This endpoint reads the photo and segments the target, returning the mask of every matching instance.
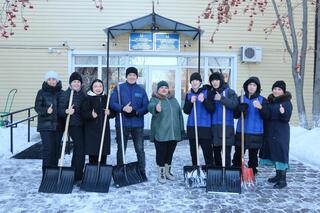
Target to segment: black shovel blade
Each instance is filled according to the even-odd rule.
[[[206,166],[185,166],[183,167],[184,175],[184,181],[187,189],[188,188],[205,188],[206,186],[206,178],[207,180],[206,173]]]
[[[116,187],[121,187],[136,184],[141,183],[147,181],[147,179],[145,175],[141,173],[138,162],[133,162],[128,164],[118,165],[114,166],[113,169],[112,174],[114,182]]]
[[[74,174],[74,169],[70,167],[58,167],[54,168],[47,168],[43,177],[38,192],[50,193],[67,194],[72,192],[74,182],[74,178],[75,172]]]
[[[239,168],[230,168],[216,167],[212,167],[207,169],[207,184],[206,191],[208,192],[229,193],[241,193],[241,169]]]
[[[90,164],[86,164],[85,167],[83,179],[81,183],[80,188],[82,190],[90,192],[95,192],[108,193],[111,180],[112,176],[112,169],[113,169],[112,165],[106,165]]]

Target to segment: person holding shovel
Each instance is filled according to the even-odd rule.
[[[267,101],[264,97],[260,95],[261,90],[261,86],[260,81],[258,77],[251,77],[243,83],[243,87],[244,91],[244,95],[238,97],[240,103],[234,111],[234,118],[238,119],[235,138],[235,151],[232,162],[234,167],[241,167],[241,113],[245,114],[244,115],[244,153],[247,148],[249,151],[249,156],[248,167],[252,168],[254,176],[258,172],[257,168],[258,164],[258,152],[261,147],[263,142],[264,124],[264,120],[268,116],[266,108]]]
[[[84,164],[85,162],[84,145],[84,141],[83,120],[81,114],[81,110],[82,112],[81,106],[85,98],[85,94],[82,89],[82,79],[81,75],[77,72],[73,72],[69,78],[69,88],[63,93],[59,99],[59,116],[65,119],[67,115],[71,115],[70,120],[68,132],[73,142],[73,152],[71,165],[75,171],[75,184],[82,180]],[[70,109],[68,108],[69,104],[69,98],[72,90],[74,91],[72,104]]]
[[[116,123],[116,139],[118,147],[117,154],[117,164],[119,165],[123,164],[121,140],[120,119],[119,113],[122,113],[123,126],[124,146],[124,150],[126,150],[129,134],[131,134],[141,173],[144,178],[146,173],[145,169],[146,165],[145,161],[144,142],[143,134],[144,124],[144,116],[148,111],[147,107],[149,102],[145,89],[137,84],[138,76],[138,70],[134,67],[130,67],[126,69],[126,82],[119,85],[120,95],[120,103],[118,97],[118,89],[113,90],[110,100],[110,108],[117,112]]]
[[[115,117],[115,113],[110,109],[106,109],[107,97],[104,92],[104,86],[102,81],[96,78],[91,84],[90,89],[87,93],[87,96],[85,100],[82,105],[82,116],[84,120],[85,148],[85,154],[89,156],[89,164],[97,164],[98,162],[99,151],[105,114],[105,112],[108,116],[108,120],[106,124],[106,129],[104,137],[104,143],[103,147],[101,160],[101,164],[105,165],[107,162],[107,157],[110,153],[111,148],[111,144],[109,119]]]
[[[182,112],[179,104],[175,97],[170,93],[168,83],[165,81],[160,81],[157,85],[157,90],[153,94],[148,106],[148,110],[152,115],[151,126],[151,130],[150,141],[154,142],[156,151],[156,162],[158,166],[158,181],[161,183],[165,183],[166,179],[171,180],[175,180],[174,176],[171,172],[171,165],[174,152],[178,141],[182,141],[182,136],[184,132],[184,124]]]
[[[213,148],[215,164],[217,166],[221,166],[222,164],[221,152],[222,148],[222,132],[223,118],[222,114],[223,110],[223,104],[226,108],[226,167],[231,167],[231,149],[234,144],[234,128],[233,111],[238,105],[238,99],[235,91],[230,88],[228,84],[224,80],[223,75],[219,72],[215,72],[210,75],[209,80],[211,87],[214,96],[212,100],[215,106],[215,110],[212,114],[211,120],[211,124],[213,141]]]
[[[198,139],[200,147],[201,146],[206,165],[213,165],[213,159],[211,142],[212,138],[211,129],[211,114],[216,110],[211,100],[213,98],[209,90],[205,87],[201,87],[202,81],[201,75],[198,72],[191,74],[190,79],[191,87],[190,91],[186,94],[184,107],[183,108],[184,113],[189,115],[187,122],[187,134],[189,141],[193,167],[197,165],[196,141],[195,134],[195,129],[194,112],[193,107],[195,102],[197,110],[196,116],[197,118]]]
[[[286,84],[283,80],[274,82],[272,89],[272,94],[269,95],[268,98],[267,110],[269,111],[269,115],[265,123],[264,143],[260,154],[260,165],[265,165],[274,166],[276,170],[276,176],[268,179],[268,182],[275,183],[274,188],[279,189],[283,188],[287,186],[286,177],[286,172],[289,167],[289,154],[290,132],[290,128],[289,123],[291,116],[293,107],[291,101],[292,96],[290,92],[286,91]]]
[[[50,71],[45,74],[44,81],[42,84],[42,88],[38,91],[35,101],[35,110],[38,114],[37,132],[40,132],[40,136],[42,141],[42,173],[44,176],[45,169],[48,167],[55,167],[58,163],[60,144],[62,136],[62,125],[59,121],[58,116],[58,98],[61,94],[62,85],[58,75],[55,71]]]

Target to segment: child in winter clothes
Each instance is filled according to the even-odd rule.
[[[268,179],[268,182],[275,183],[274,187],[279,189],[283,188],[287,186],[286,177],[286,171],[289,167],[289,153],[290,133],[290,129],[289,122],[291,117],[292,111],[291,95],[290,92],[286,91],[286,85],[284,81],[276,81],[272,87],[272,94],[268,95],[268,100],[267,109],[269,114],[265,123],[265,134],[263,146],[260,157],[261,158],[260,165],[270,165],[275,167],[276,171],[276,176]]]
[[[100,79],[96,79],[91,83],[90,89],[87,93],[87,96],[82,106],[82,115],[85,121],[84,125],[85,133],[85,154],[89,156],[89,163],[95,164],[98,163],[98,159],[103,126],[104,118],[105,114],[109,115],[108,116],[108,120],[106,124],[106,128],[104,137],[101,164],[106,164],[107,160],[107,157],[110,153],[110,148],[111,144],[109,119],[115,116],[115,113],[108,109],[106,109],[107,97],[104,93],[104,88],[103,83]]]
[[[83,120],[81,114],[81,106],[85,98],[85,94],[82,89],[82,79],[81,75],[77,72],[73,72],[70,77],[69,80],[70,87],[63,93],[59,99],[59,117],[66,118],[68,114],[72,116],[70,117],[69,130],[69,134],[72,139],[74,147],[71,166],[75,169],[75,183],[76,183],[82,180],[84,164],[85,163],[84,144],[83,124]],[[69,104],[69,98],[72,89],[74,92],[73,99],[71,108],[68,108]]]
[[[218,72],[215,72],[210,75],[209,80],[212,87],[212,91],[214,94],[213,102],[215,105],[215,110],[212,114],[211,123],[212,128],[213,146],[215,165],[220,166],[222,165],[221,155],[222,145],[222,124],[223,104],[226,108],[226,165],[228,168],[231,164],[231,148],[234,144],[234,128],[233,111],[238,105],[238,99],[236,94],[234,90],[230,89],[227,83],[225,83],[224,78],[222,74]]]
[[[198,140],[203,152],[204,157],[206,165],[213,165],[213,159],[211,142],[212,138],[211,129],[211,114],[215,109],[213,104],[210,100],[212,99],[210,91],[204,87],[200,87],[202,82],[201,75],[198,73],[194,73],[190,76],[191,90],[186,94],[184,107],[183,108],[184,113],[188,114],[187,127],[187,135],[189,139],[191,158],[192,156],[192,164],[197,166],[197,158],[196,147],[195,132],[194,109],[194,103],[196,104],[197,114]]]
[[[57,73],[53,71],[50,71],[46,73],[42,87],[38,92],[35,101],[35,110],[38,114],[38,118],[37,131],[40,132],[40,136],[42,141],[42,168],[43,176],[46,167],[52,167],[57,166],[59,157],[59,153],[60,145],[62,134],[62,128],[58,118],[58,98],[61,94],[61,82]]]
[[[171,172],[171,166],[173,154],[177,144],[177,142],[182,140],[182,135],[184,131],[184,124],[182,112],[180,106],[178,102],[174,96],[170,94],[168,82],[164,81],[160,81],[157,85],[157,91],[153,93],[148,106],[148,111],[152,114],[151,127],[151,132],[150,141],[154,142],[156,150],[156,162],[158,166],[158,181],[161,183],[165,183],[166,179],[171,180],[175,180],[175,178]]]
[[[256,77],[251,77],[243,83],[243,88],[245,92],[242,103],[241,97],[238,98],[240,103],[234,111],[234,117],[238,120],[235,139],[235,151],[232,162],[234,167],[241,167],[241,125],[242,121],[241,114],[242,112],[244,115],[244,150],[249,149],[249,159],[248,166],[253,169],[254,174],[257,174],[258,171],[256,167],[258,166],[258,152],[261,147],[263,142],[264,125],[264,119],[266,119],[267,115],[266,107],[265,107],[267,100],[260,95],[261,89],[260,80]]]

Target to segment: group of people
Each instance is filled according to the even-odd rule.
[[[248,164],[256,176],[260,156],[260,165],[269,165],[275,167],[277,176],[267,179],[271,183],[275,183],[274,188],[281,188],[286,187],[286,172],[288,168],[290,130],[289,123],[292,111],[291,96],[290,92],[286,91],[286,85],[284,81],[276,81],[272,86],[272,92],[267,99],[260,95],[261,85],[258,77],[251,77],[243,83],[244,94],[239,96],[231,89],[221,73],[217,72],[212,73],[209,78],[209,84],[203,85],[200,73],[193,73],[190,77],[190,89],[186,95],[182,110],[177,100],[170,92],[169,84],[165,81],[159,82],[149,101],[146,91],[137,84],[138,76],[138,70],[134,67],[128,67],[126,71],[126,82],[121,84],[109,94],[105,94],[105,89],[102,81],[98,79],[93,81],[87,94],[82,89],[82,79],[80,74],[76,72],[72,73],[69,79],[69,87],[66,91],[62,91],[61,82],[56,72],[51,71],[46,74],[43,84],[36,97],[35,108],[38,114],[38,127],[43,145],[42,153],[43,161],[42,168],[44,172],[47,167],[56,166],[59,158],[59,149],[66,116],[71,114],[69,134],[74,144],[72,160],[72,166],[75,170],[75,184],[82,180],[85,156],[89,155],[89,163],[97,163],[103,124],[104,116],[108,114],[108,119],[116,118],[117,164],[123,164],[120,124],[123,126],[124,150],[126,150],[128,138],[131,134],[141,173],[146,174],[146,169],[143,134],[144,126],[144,115],[150,112],[152,115],[150,141],[155,144],[156,156],[156,163],[158,167],[158,181],[163,184],[168,180],[176,180],[171,170],[173,155],[178,142],[183,140],[184,130],[184,123],[182,111],[188,115],[186,130],[189,141],[192,164],[197,166],[196,127],[199,146],[201,146],[206,166],[222,166],[221,154],[222,146],[222,129],[224,124],[226,130],[225,139],[226,143],[225,162],[226,167],[241,167],[241,131],[244,129],[245,138],[244,149],[249,151],[249,160]],[[107,164],[107,157],[110,153],[110,129],[109,122],[107,122],[104,141],[104,148],[101,163]],[[75,93],[70,109],[68,101],[72,89]],[[110,95],[110,106],[106,107],[107,95]],[[231,154],[233,145],[236,149],[232,158]],[[234,125],[234,119],[238,119],[236,129]],[[225,120],[223,121],[223,108],[225,108]],[[243,117],[244,128],[240,125]],[[122,122],[120,122],[120,112],[122,116]]]

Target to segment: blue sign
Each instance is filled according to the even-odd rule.
[[[150,33],[136,33],[132,32],[131,34],[130,32],[129,50],[132,51],[152,51],[153,49],[153,35],[150,31]]]
[[[180,49],[180,43],[179,34],[173,33],[155,33],[155,50],[158,51],[179,51]]]

